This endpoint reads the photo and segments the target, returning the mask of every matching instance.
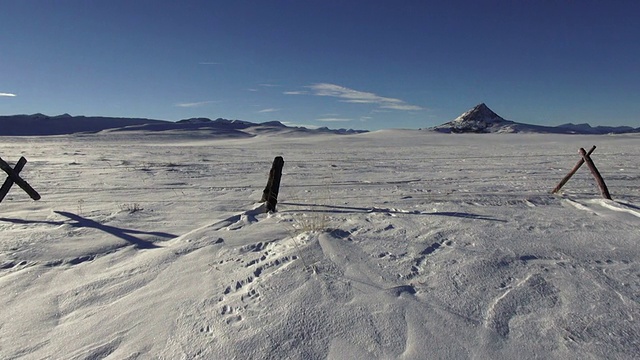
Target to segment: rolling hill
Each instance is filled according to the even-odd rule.
[[[146,131],[153,132],[199,131],[216,135],[232,135],[236,137],[251,137],[261,133],[272,132],[328,133],[341,134],[351,134],[367,132],[363,130],[321,128],[317,129],[309,129],[302,127],[289,127],[277,121],[261,123],[254,123],[247,121],[237,120],[198,118],[185,119],[175,122],[162,120],[139,118],[102,117],[96,116],[73,116],[66,114],[55,116],[49,116],[38,113],[30,115],[18,115],[0,116],[0,136],[34,136],[79,134],[77,133],[119,132]]]

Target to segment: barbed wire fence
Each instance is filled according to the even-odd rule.
[[[508,199],[535,196],[551,196],[550,191],[572,165],[575,155],[565,153],[541,154],[512,154],[465,156],[443,156],[424,158],[404,156],[372,157],[359,156],[335,157],[327,159],[300,157],[285,154],[281,199],[283,203],[326,204],[337,201],[335,191],[341,191],[338,206],[355,201],[359,204],[370,203],[373,208],[384,198],[407,202],[488,199]],[[258,201],[268,175],[271,160],[257,159],[251,155],[241,156],[234,155],[233,159],[186,159],[184,163],[126,159],[122,160],[52,161],[32,161],[26,177],[36,184],[43,195],[43,201],[61,201],[68,194],[87,194],[83,204],[97,204],[135,202],[143,205],[181,202],[187,204],[215,202],[225,208],[241,211]],[[640,178],[637,164],[625,164],[615,159],[637,159],[639,155],[620,152],[603,152],[597,155],[602,172],[614,196],[639,197],[637,182]],[[589,173],[579,171],[565,188],[565,192],[588,196],[597,196],[598,192]],[[12,201],[19,202],[30,200],[21,196],[12,196]],[[91,194],[102,194],[93,199]]]

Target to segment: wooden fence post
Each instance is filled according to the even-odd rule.
[[[566,183],[577,171],[583,164],[584,162],[584,158],[581,158],[571,171],[567,174],[553,190],[552,193],[557,193]],[[589,151],[587,154],[587,156],[591,154],[596,148],[595,144]]]
[[[281,179],[284,162],[283,158],[280,156],[278,156],[274,159],[267,184],[263,192],[261,202],[267,202],[266,207],[266,212],[275,212]]]
[[[39,200],[41,197],[36,190],[31,187],[28,183],[19,176],[20,171],[23,169],[27,162],[27,160],[21,156],[14,169],[1,158],[0,159],[0,169],[7,173],[8,177],[0,188],[0,202],[2,201],[14,183],[24,190],[33,200]]]
[[[606,199],[612,200],[610,195],[607,187],[601,175],[590,157],[583,148],[580,148],[579,152],[585,162],[591,171],[601,191],[602,196]]]

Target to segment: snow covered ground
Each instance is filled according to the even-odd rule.
[[[21,174],[43,197],[35,203],[15,185],[0,208],[0,359],[324,359],[503,359],[552,358],[575,359],[638,359],[640,352],[640,136],[495,135],[448,135],[419,131],[389,130],[350,136],[263,135],[253,138],[229,139],[181,134],[109,133],[52,137],[0,138],[0,156],[13,165],[22,154],[29,160]],[[557,196],[548,193],[578,160],[578,148],[598,147],[592,156],[608,184],[613,201],[603,200],[587,168],[582,168]],[[285,163],[277,213],[264,214],[259,203],[273,157],[280,155]]]

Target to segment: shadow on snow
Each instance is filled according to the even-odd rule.
[[[481,220],[503,222],[507,222],[506,220],[498,219],[483,215],[460,212],[430,212],[406,211],[384,208],[369,208],[332,205],[306,204],[281,202],[281,205],[297,206],[304,207],[320,207],[329,208],[325,210],[319,209],[287,210],[279,212],[296,212],[325,213],[376,213],[399,214],[410,215],[433,216],[446,216],[463,218]]]
[[[63,216],[73,221],[70,223],[63,221],[35,221],[18,219],[4,218],[0,218],[0,221],[16,223],[17,224],[46,224],[58,226],[67,224],[73,227],[80,228],[93,228],[105,232],[128,242],[138,248],[143,249],[150,249],[159,247],[149,241],[145,241],[130,234],[138,234],[149,235],[164,238],[175,238],[177,235],[161,232],[147,232],[130,229],[124,229],[112,226],[101,224],[97,222],[69,212],[61,211],[54,211],[55,213]]]

